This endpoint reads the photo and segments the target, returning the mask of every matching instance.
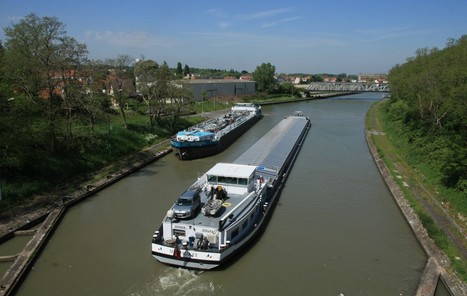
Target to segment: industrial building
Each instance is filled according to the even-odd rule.
[[[208,100],[214,97],[235,97],[244,95],[249,94],[254,94],[256,91],[256,85],[254,81],[249,81],[237,79],[191,79],[189,80],[183,80],[183,87],[191,91],[193,95],[193,101],[202,101],[203,99]]]

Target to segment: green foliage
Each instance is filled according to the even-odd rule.
[[[395,66],[389,73],[389,80],[391,84],[392,96],[386,107],[388,119],[400,128],[400,139],[405,139],[412,149],[412,153],[419,155],[419,162],[428,162],[434,171],[439,172],[441,183],[446,186],[457,189],[461,194],[466,194],[464,183],[467,178],[467,108],[466,100],[467,88],[467,35],[455,41],[451,40],[448,47],[442,50],[425,48],[417,50],[416,57],[408,59],[407,64]]]
[[[429,235],[435,242],[440,248],[445,249],[449,246],[449,242],[447,237],[445,233],[440,229],[429,215],[422,211],[417,211],[417,213],[423,225],[427,231]]]
[[[183,75],[183,72],[182,65],[179,61],[177,64],[177,69],[176,67],[175,74],[177,79],[181,79]]]
[[[257,67],[256,66],[256,70],[252,73],[252,77],[255,82],[257,83],[259,92],[264,92],[269,93],[273,91],[274,90],[275,82],[274,76],[275,72],[275,66],[274,66],[269,63],[264,63]]]
[[[240,72],[232,69],[227,71],[228,70],[222,69],[214,69],[194,68],[190,68],[191,74],[195,74],[201,78],[210,79],[222,79],[226,77],[233,77],[238,78],[242,75],[241,74]]]
[[[147,112],[141,97],[133,96],[135,78],[132,67],[133,59],[126,55],[104,61],[88,61],[86,47],[67,35],[62,24],[54,17],[42,17],[32,14],[5,29],[6,41],[0,45],[0,186],[2,193],[1,209],[20,203],[36,194],[51,190],[62,184],[83,176],[160,140],[168,138],[176,128],[186,128],[191,122],[178,118],[188,107],[179,102],[189,101],[189,96],[170,83],[170,72],[166,63],[159,67],[154,61],[158,71],[152,72],[152,64],[138,72],[155,76],[158,82],[154,96],[165,103],[157,106],[157,125],[148,124],[148,115],[152,116],[153,112]],[[117,103],[118,107],[112,109],[112,103]],[[167,103],[168,98],[173,101]]]

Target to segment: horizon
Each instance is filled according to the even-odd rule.
[[[7,40],[3,29],[16,24],[26,15],[34,13],[39,17],[55,17],[65,26],[66,34],[87,46],[89,59],[111,59],[121,55],[128,55],[136,60],[143,57],[161,63],[166,61],[171,68],[175,68],[178,62],[191,68],[245,71],[252,73],[260,64],[269,63],[275,66],[277,73],[306,74],[317,73],[357,75],[361,73],[386,73],[396,65],[405,63],[408,58],[415,56],[416,50],[422,48],[444,48],[449,38],[458,39],[466,33],[467,23],[467,1],[455,0],[445,3],[433,0],[408,2],[399,0],[392,3],[363,1],[356,3],[342,1],[324,2],[293,1],[285,3],[277,1],[259,2],[239,1],[224,3],[174,1],[170,3],[144,0],[137,3],[121,3],[114,5],[105,2],[84,0],[79,3],[53,0],[43,1],[26,0],[11,2],[4,1],[0,3],[0,39],[3,43]]]

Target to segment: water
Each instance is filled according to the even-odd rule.
[[[379,295],[414,295],[426,261],[426,257],[392,198],[369,153],[364,136],[364,116],[370,105],[382,96],[379,94],[362,94],[325,100],[267,106],[263,108],[264,118],[223,153],[209,158],[183,162],[169,155],[70,209],[16,295],[227,295]],[[166,266],[152,258],[150,248],[152,234],[177,196],[199,176],[218,161],[231,162],[284,117],[297,109],[311,116],[313,125],[290,175],[268,227],[259,240],[246,252],[225,268],[201,273]]]

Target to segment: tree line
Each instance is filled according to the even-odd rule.
[[[115,59],[89,60],[87,47],[66,34],[65,26],[54,17],[40,17],[32,13],[16,24],[4,28],[6,39],[0,46],[0,191],[1,207],[54,187],[62,181],[79,176],[109,163],[120,157],[150,144],[159,137],[168,138],[183,121],[179,119],[180,114],[190,112],[191,94],[173,82],[175,76],[166,63],[159,64],[150,60],[136,61],[127,55],[120,55]]]
[[[403,65],[397,65],[390,70],[388,78],[391,86],[391,97],[385,107],[387,118],[394,130],[398,130],[400,139],[409,145],[413,159],[416,164],[424,163],[429,165],[441,184],[460,193],[462,197],[464,206],[467,199],[467,73],[467,34],[458,39],[448,39],[445,49],[431,48],[421,48],[416,51],[416,56],[409,58]]]
[[[160,63],[142,58],[136,60],[127,55],[105,60],[89,60],[87,46],[67,35],[64,25],[55,17],[40,17],[32,13],[17,23],[4,28],[6,40],[0,43],[0,199],[0,208],[17,202],[54,187],[61,182],[84,174],[113,162],[117,158],[142,148],[160,139],[169,137],[179,129],[191,125],[182,115],[193,112],[192,94],[183,85],[183,80],[174,80],[191,73],[213,76],[238,76],[247,72],[191,68],[178,63],[176,68],[170,69],[166,62]]]

